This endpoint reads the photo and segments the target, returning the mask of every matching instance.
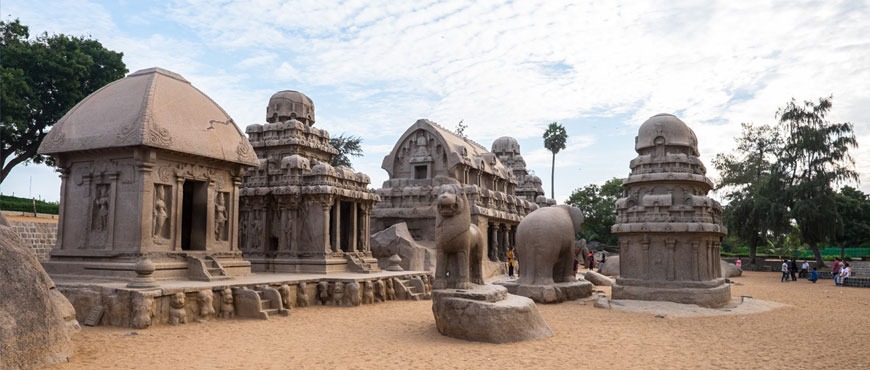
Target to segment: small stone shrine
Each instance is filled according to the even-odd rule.
[[[552,206],[556,204],[556,200],[546,198],[541,179],[528,171],[525,161],[520,152],[520,146],[515,138],[505,136],[495,140],[492,145],[492,151],[504,165],[511,169],[517,182],[515,193],[517,197],[537,204],[542,207]]]
[[[98,90],[81,101],[56,123],[41,144],[39,153],[54,156],[62,179],[57,243],[44,265],[51,275],[111,277],[126,279],[135,278],[138,260],[145,258],[154,278],[186,278],[206,280],[250,273],[250,264],[243,260],[237,245],[237,221],[239,189],[243,168],[259,165],[250,143],[222,108],[178,74],[159,68],[152,68],[135,72]]]
[[[470,202],[471,222],[478,226],[486,241],[488,260],[506,262],[506,253],[509,246],[515,245],[516,228],[523,216],[538,208],[532,193],[525,193],[529,200],[516,195],[518,183],[514,168],[505,166],[494,153],[487,151],[485,147],[450,131],[429,120],[421,119],[408,128],[388,155],[383,160],[382,167],[389,174],[389,178],[377,192],[382,201],[374,207],[372,218],[372,229],[377,232],[398,223],[405,222],[414,239],[422,242],[435,240],[435,198],[440,185],[454,180],[461,185]],[[525,167],[520,156],[516,161],[517,167],[522,166],[521,172],[525,173]],[[515,145],[509,153],[519,155],[519,146]]]
[[[682,121],[671,114],[660,114],[652,117],[640,126],[635,146],[638,156],[630,162],[631,173],[624,183],[625,197],[617,200],[617,220],[611,231],[620,239],[620,274],[612,288],[612,299],[652,300],[667,301],[719,308],[731,301],[730,286],[720,274],[720,240],[727,232],[720,219],[721,205],[707,196],[714,184],[705,176],[706,170],[700,159],[696,134]]]
[[[268,102],[266,124],[251,124],[245,129],[259,161],[259,166],[246,172],[242,183],[240,220],[241,248],[255,271],[321,273],[378,271],[377,260],[372,257],[369,245],[371,209],[379,197],[367,188],[370,181],[368,176],[345,167],[332,167],[331,162],[338,153],[329,143],[329,132],[315,128],[314,104],[311,99],[300,92],[286,90],[275,93]]]

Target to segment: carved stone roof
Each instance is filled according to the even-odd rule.
[[[692,148],[694,155],[699,156],[697,138],[693,130],[681,120],[672,114],[661,113],[650,118],[640,126],[636,140],[635,150],[639,153],[644,149],[656,146],[655,140],[659,137],[663,137],[665,145],[672,146],[686,146]]]
[[[292,118],[311,126],[315,124],[315,114],[313,101],[307,96],[300,92],[292,90],[283,90],[274,94],[270,99],[267,108],[266,121],[270,123],[282,122]]]
[[[512,173],[497,157],[481,145],[471,140],[464,138],[441,126],[436,123],[426,119],[420,119],[410,126],[400,138],[390,153],[384,159],[382,167],[392,178],[394,174],[392,165],[403,142],[418,130],[423,130],[432,134],[440,140],[447,149],[447,168],[453,168],[460,163],[483,172],[492,174],[503,179],[510,180]]]
[[[223,109],[179,74],[159,68],[151,68],[138,71],[111,83],[93,93],[81,101],[56,123],[43,141],[39,149],[39,154],[53,154],[76,151],[134,146],[146,146],[209,158],[255,166],[259,164],[253,149],[243,133]]]
[[[503,136],[495,140],[492,145],[492,152],[500,155],[503,154],[511,154],[520,155],[520,146],[516,139],[512,137],[507,136]]]

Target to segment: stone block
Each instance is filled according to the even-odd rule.
[[[504,287],[489,285],[487,286],[477,286],[473,289],[467,290],[449,289],[433,291],[433,310],[438,330],[443,335],[463,340],[494,343],[510,343],[549,337],[553,334],[531,299],[508,294]]]

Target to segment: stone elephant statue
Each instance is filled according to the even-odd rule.
[[[540,208],[527,215],[518,226],[516,236],[517,252],[520,270],[518,284],[527,286],[552,285],[556,283],[572,282],[576,281],[573,270],[573,265],[575,254],[575,236],[581,229],[584,217],[579,208],[564,205]]]

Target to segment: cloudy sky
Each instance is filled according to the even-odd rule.
[[[543,180],[549,196],[551,158],[541,139],[548,122],[562,122],[569,134],[568,148],[556,156],[555,197],[561,204],[575,188],[628,175],[637,127],[647,118],[661,112],[676,114],[698,133],[702,157],[715,181],[716,175],[710,161],[718,153],[731,151],[742,122],[773,123],[776,110],[793,98],[810,101],[832,94],[835,100],[831,120],[853,122],[861,147],[853,152],[865,193],[870,190],[870,1],[629,1],[572,2],[554,1],[255,1],[59,1],[4,0],[0,5],[3,20],[20,19],[34,34],[42,32],[92,36],[110,49],[121,52],[130,71],[157,66],[179,73],[223,107],[240,126],[264,122],[266,102],[276,90],[300,90],[315,101],[318,126],[335,135],[346,134],[363,137],[366,156],[354,159],[354,168],[369,175],[375,188],[388,177],[379,166],[403,132],[419,118],[427,118],[452,129],[464,121],[468,136],[487,147],[500,135],[517,137],[529,166]],[[0,187],[3,193],[57,200],[61,182],[48,167],[20,165]]]

